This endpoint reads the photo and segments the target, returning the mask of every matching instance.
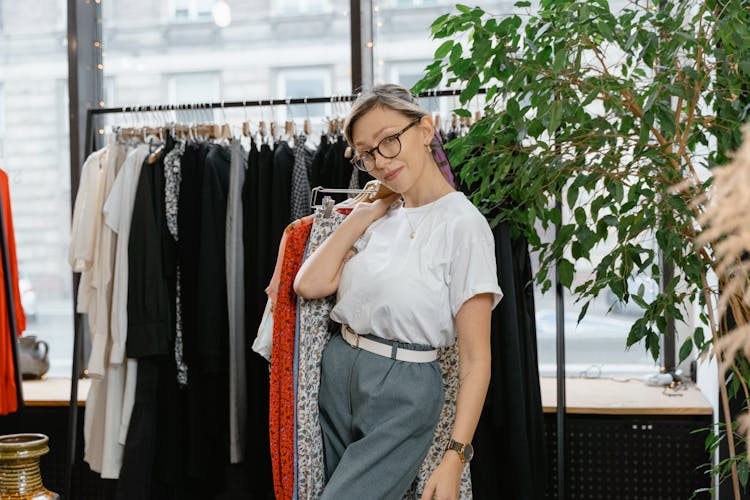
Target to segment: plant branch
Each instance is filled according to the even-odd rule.
[[[734,431],[732,423],[732,418],[729,406],[729,402],[724,371],[720,369],[718,370],[719,382],[719,386],[721,397],[725,423],[727,427],[727,441],[730,459],[732,459],[732,483],[735,500],[741,500],[737,468],[736,464],[733,460],[736,454],[734,439]],[[716,344],[719,336],[715,319],[713,306],[708,284],[705,270],[701,270],[701,278],[712,337],[714,344]]]

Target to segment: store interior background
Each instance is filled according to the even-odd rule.
[[[350,3],[338,0],[227,1],[199,0],[80,1],[99,8],[101,19],[95,35],[93,83],[99,87],[99,106],[128,106],[155,103],[199,103],[350,94],[352,87]],[[25,308],[31,318],[25,335],[36,335],[50,344],[51,367],[47,377],[69,377],[71,372],[73,333],[72,275],[67,260],[71,206],[71,162],[69,134],[67,1],[12,2],[0,0],[0,165],[9,173]],[[641,311],[635,304],[618,305],[610,294],[602,294],[581,323],[576,323],[580,307],[565,293],[566,370],[569,377],[646,376],[659,370],[643,346],[625,347],[628,330]],[[379,0],[371,2],[373,80],[395,82],[409,87],[420,79],[438,44],[430,36],[430,23],[454,4],[444,0]],[[537,288],[536,305],[540,374],[555,374],[555,317],[553,292],[542,295]],[[262,108],[182,112],[185,117],[202,113],[202,117],[233,122],[287,119],[286,108]],[[290,108],[289,114],[299,122],[309,115],[315,128],[321,129],[326,117],[344,113],[347,105],[312,104]],[[426,99],[422,105],[447,117],[458,100]],[[492,14],[513,12],[513,2],[473,1]],[[637,276],[631,283],[635,290],[643,283],[647,294],[655,294],[659,287],[649,276]],[[592,268],[578,262],[577,277],[584,277]],[[139,123],[139,117],[115,118],[125,125]],[[481,102],[477,98],[470,105],[479,109]]]
[[[155,112],[106,117],[94,131],[101,138],[113,124],[128,126],[170,119],[227,121],[231,123],[311,119],[315,132],[323,129],[326,118],[345,115],[348,104],[313,104],[303,106],[213,110],[199,109],[202,103],[349,95],[360,83],[394,82],[409,87],[420,79],[440,43],[430,38],[430,24],[439,16],[456,8],[453,0],[364,0],[358,3],[362,29],[352,34],[353,3],[342,0],[53,0],[20,1],[0,0],[0,165],[9,175],[23,302],[29,319],[25,335],[34,335],[48,343],[51,364],[47,379],[70,379],[72,366],[74,329],[73,276],[68,261],[71,207],[77,173],[85,156],[85,107],[112,107],[157,104],[187,104],[194,108],[166,115]],[[565,371],[568,378],[608,378],[620,381],[641,379],[658,373],[662,360],[655,362],[641,344],[626,349],[628,330],[641,313],[639,306],[619,304],[606,292],[591,305],[585,319],[578,324],[580,308],[566,290],[564,299]],[[554,288],[545,294],[535,288],[539,371],[542,377],[556,376],[556,318]],[[698,384],[717,416],[718,388],[714,366],[698,364]],[[458,99],[423,99],[423,106],[447,120]],[[515,12],[514,1],[466,1],[496,15]],[[628,282],[633,291],[643,285],[646,301],[658,293],[659,284],[641,274]],[[577,261],[574,281],[583,281],[609,246],[600,245],[592,263]],[[677,325],[676,346],[693,330],[693,315]],[[679,366],[688,376],[692,357]],[[468,107],[481,110],[481,98],[475,98]],[[75,64],[71,60],[71,39],[75,44]],[[609,2],[615,11],[625,0]],[[70,19],[71,5],[78,14]]]

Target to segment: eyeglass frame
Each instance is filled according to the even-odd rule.
[[[399,137],[402,135],[416,124],[422,120],[423,116],[413,120],[402,129],[394,134],[382,138],[375,147],[356,155],[350,162],[354,166],[358,169],[365,172],[371,172],[374,168],[376,159],[374,153],[376,150],[382,158],[389,159],[394,158],[400,154],[402,149],[402,144]],[[399,148],[397,153],[391,156],[384,155],[379,149],[380,145],[385,141],[390,139],[395,139],[399,145]],[[366,164],[364,160],[365,155],[370,155],[373,159],[373,167],[368,169],[364,168]]]

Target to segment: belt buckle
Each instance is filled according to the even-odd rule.
[[[355,338],[354,344],[349,343],[351,344],[349,345],[354,349],[359,349],[359,340],[360,336],[349,328],[347,327],[346,326],[346,330],[349,335],[353,335]]]

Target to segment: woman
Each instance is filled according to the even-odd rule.
[[[404,87],[388,84],[374,87],[357,98],[345,125],[345,137],[355,153],[352,163],[380,181],[395,194],[371,203],[360,203],[336,230],[304,263],[295,279],[295,292],[305,298],[320,298],[337,292],[337,301],[330,318],[342,324],[341,335],[334,335],[323,353],[319,402],[327,481],[322,499],[401,499],[413,481],[430,446],[443,401],[443,388],[436,348],[449,346],[458,338],[460,383],[452,437],[441,462],[426,484],[423,499],[458,497],[461,473],[473,453],[470,445],[481,411],[490,379],[490,348],[489,339],[491,311],[503,295],[497,283],[493,236],[485,219],[469,201],[446,182],[430,152],[435,129],[430,118]]]

